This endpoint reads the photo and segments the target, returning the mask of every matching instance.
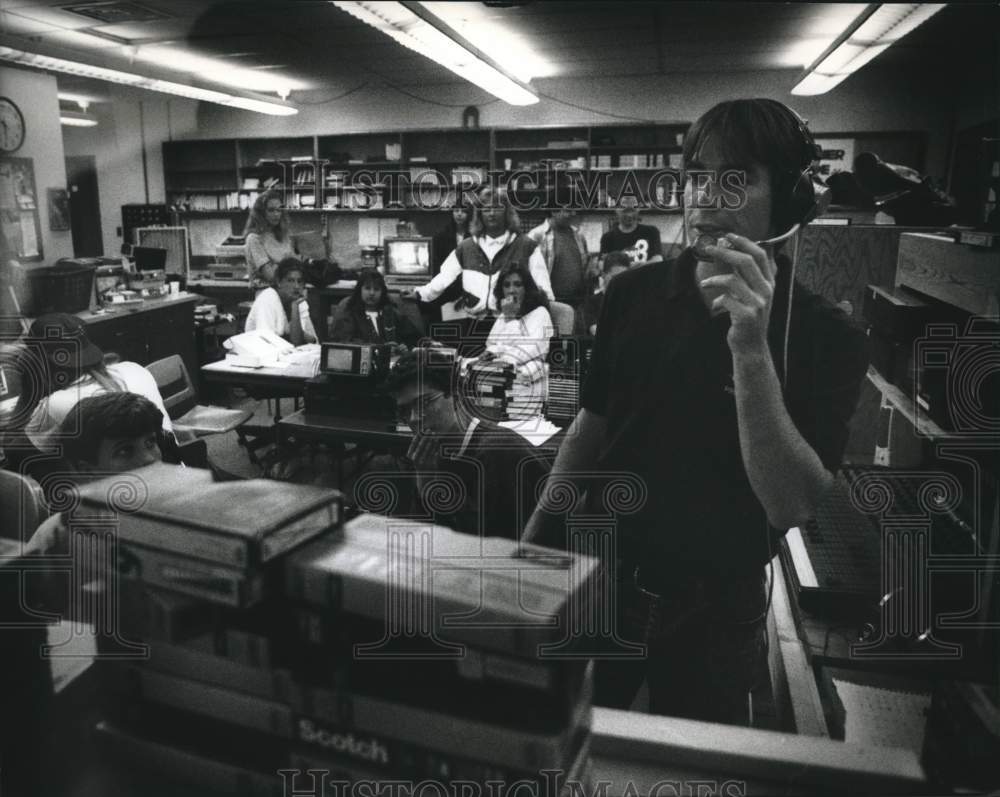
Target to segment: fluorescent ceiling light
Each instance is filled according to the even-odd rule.
[[[419,3],[425,9],[443,21],[479,49],[488,52],[501,68],[519,80],[526,83],[536,77],[551,77],[557,74],[556,68],[537,51],[526,38],[511,30],[497,19],[503,9],[489,8],[481,3],[432,0]]]
[[[843,33],[868,6],[864,3],[817,3],[797,5],[797,10],[801,10],[803,18],[792,39],[781,51],[776,52],[770,65],[777,68],[795,68],[806,69],[816,61]]]
[[[806,96],[826,93],[943,8],[945,4],[869,4],[865,9],[833,44],[808,68],[806,76],[790,91],[794,95]]]
[[[288,78],[254,69],[234,65],[230,60],[199,55],[177,47],[161,45],[140,45],[135,55],[136,60],[191,74],[205,80],[239,89],[262,92],[273,92],[287,96],[288,91],[306,89],[305,84]]]
[[[330,0],[339,8],[389,36],[399,43],[432,60],[504,101],[514,105],[526,105],[538,102],[538,97],[529,87],[508,73],[491,58],[473,45],[446,23],[437,18],[417,2],[366,2],[347,0]]]
[[[60,121],[63,126],[86,127],[92,127],[97,126],[98,121],[95,117],[88,113],[70,110],[60,109]]]
[[[17,48],[0,44],[0,60],[44,70],[90,78],[227,106],[272,115],[292,115],[298,113],[298,109],[285,104],[211,90],[86,63],[22,50]]]

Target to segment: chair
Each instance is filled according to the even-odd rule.
[[[573,334],[575,321],[575,312],[573,307],[567,304],[554,301],[549,302],[550,315],[558,335],[569,336]]]
[[[39,526],[48,518],[49,514],[42,489],[33,478],[10,471],[0,469],[0,536],[24,542],[28,541]]]
[[[153,375],[176,432],[188,432],[200,437],[236,430],[253,416],[253,411],[203,405],[199,405],[189,374],[180,355],[172,355],[147,365],[147,369]]]

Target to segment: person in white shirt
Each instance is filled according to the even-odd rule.
[[[486,348],[479,361],[499,361],[509,363],[515,367],[515,382],[513,386],[513,395],[520,415],[537,416],[541,414],[547,391],[546,364],[550,340],[554,333],[554,326],[549,313],[547,297],[536,285],[529,270],[516,262],[505,268],[497,282],[494,294],[501,311],[487,337]]]
[[[105,393],[126,392],[139,394],[150,400],[161,411],[163,432],[172,434],[173,427],[154,378],[146,368],[134,362],[116,362],[106,366],[103,351],[88,339],[84,324],[75,316],[59,313],[39,317],[31,326],[24,340],[29,361],[23,371],[30,379],[23,392],[18,412],[32,412],[23,432],[37,448],[42,449],[54,443],[58,427],[81,399]]]
[[[245,331],[267,330],[287,339],[295,346],[318,341],[304,294],[304,279],[301,262],[291,256],[280,262],[275,273],[275,285],[258,293],[245,323]]]
[[[510,205],[506,192],[486,186],[477,196],[481,210],[470,229],[472,235],[460,243],[444,262],[439,273],[428,283],[411,291],[402,292],[403,298],[415,298],[423,302],[433,301],[466,272],[476,272],[487,277],[488,288],[477,295],[465,297],[464,310],[469,317],[492,320],[497,311],[497,293],[493,290],[497,276],[505,267],[513,263],[526,264],[535,284],[550,300],[554,300],[547,266],[536,242],[520,232],[520,223],[517,211]],[[463,281],[467,291],[471,281]]]

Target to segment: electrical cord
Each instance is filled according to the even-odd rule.
[[[383,82],[387,87],[404,95],[425,103],[446,108],[459,108],[463,109],[474,103],[467,102],[455,104],[442,102],[425,98],[411,92],[389,81],[382,78]],[[498,97],[494,99],[484,102],[476,103],[476,107],[481,107],[491,105],[500,101]]]
[[[619,114],[598,109],[578,104],[568,101],[560,99],[536,90],[536,92],[539,96],[551,101],[576,109],[598,114],[612,118],[649,123],[654,122],[651,119]]]
[[[370,85],[370,81],[366,81],[353,88],[333,97],[321,100],[313,101],[307,101],[300,99],[296,99],[296,104],[307,107],[311,107],[323,105],[340,100],[365,88]]]

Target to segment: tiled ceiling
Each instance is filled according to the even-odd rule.
[[[226,58],[234,64],[288,77],[313,90],[338,89],[362,79],[376,78],[396,86],[413,87],[456,82],[454,74],[405,48],[323,0],[125,0],[117,2],[89,2],[69,0],[0,0],[0,32],[12,36],[25,36],[83,53],[91,49],[126,66],[129,48],[161,43]],[[801,52],[835,36],[838,19],[850,19],[862,7],[814,3],[768,3],[530,2],[467,4],[517,34],[549,63],[549,77],[578,78],[803,68]],[[952,4],[879,58],[879,63],[924,64],[944,58],[953,68],[955,59],[991,47],[995,64],[1000,5]]]

